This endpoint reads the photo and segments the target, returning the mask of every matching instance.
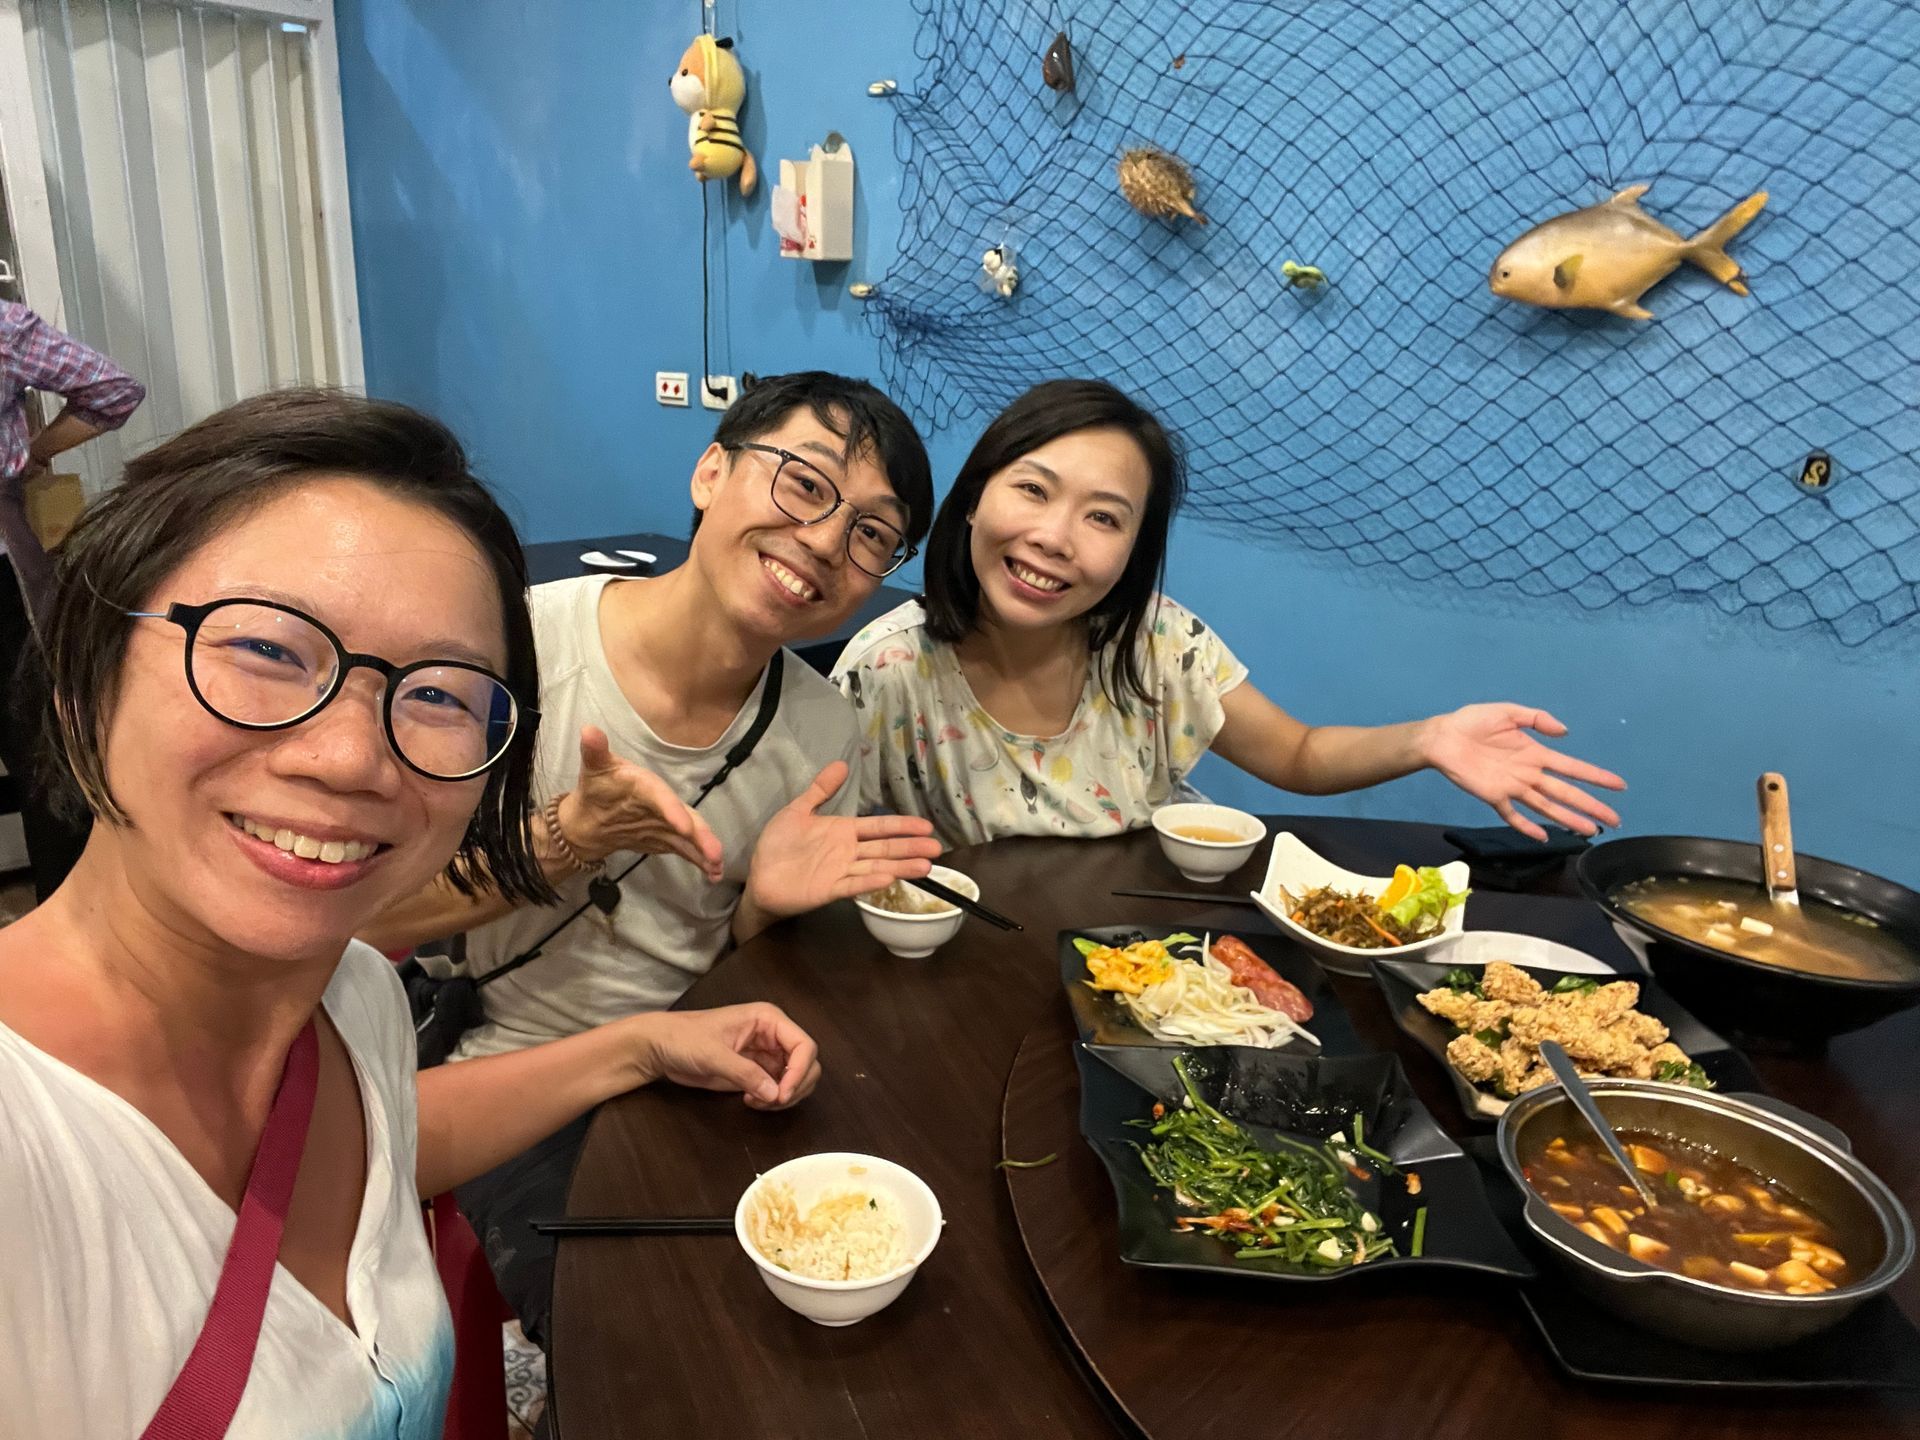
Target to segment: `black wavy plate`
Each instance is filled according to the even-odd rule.
[[[1449,971],[1458,967],[1479,976],[1485,965],[1454,966],[1416,961],[1377,960],[1372,963],[1376,979],[1398,1026],[1432,1055],[1452,1081],[1468,1119],[1488,1124],[1496,1123],[1506,1103],[1461,1076],[1446,1059],[1446,1047],[1459,1031],[1418,1004],[1417,995],[1440,986]],[[1761,1092],[1765,1089],[1744,1054],[1692,1016],[1644,974],[1614,976],[1640,985],[1638,1010],[1666,1024],[1672,1041],[1700,1065],[1719,1092]],[[1568,973],[1520,966],[1548,989]],[[1607,982],[1607,977],[1580,976],[1586,978]]]
[[[1477,1166],[1436,1124],[1414,1096],[1397,1058],[1391,1056],[1303,1057],[1249,1047],[1082,1046],[1075,1051],[1081,1074],[1081,1132],[1109,1172],[1118,1205],[1122,1260],[1135,1265],[1300,1284],[1332,1283],[1359,1275],[1418,1267],[1467,1269],[1525,1279],[1536,1273],[1492,1213]],[[1360,1202],[1380,1217],[1384,1234],[1396,1240],[1402,1254],[1330,1271],[1276,1260],[1236,1258],[1230,1247],[1204,1234],[1174,1232],[1177,1206],[1144,1170],[1136,1146],[1152,1137],[1126,1121],[1148,1118],[1154,1101],[1178,1105],[1185,1095],[1172,1063],[1184,1055],[1202,1097],[1268,1144],[1274,1131],[1316,1141],[1351,1129],[1355,1112],[1365,1116],[1367,1141],[1420,1179],[1420,1195],[1408,1195],[1404,1175],[1351,1182]],[[1407,1256],[1416,1210],[1428,1208],[1422,1257]]]
[[[1140,940],[1184,932],[1204,936],[1210,927],[1180,924],[1146,930],[1138,926],[1113,926],[1059,931],[1058,950],[1062,979],[1081,1041],[1091,1045],[1179,1048],[1179,1042],[1159,1041],[1136,1023],[1113,994],[1092,990],[1085,982],[1088,976],[1084,960],[1072,942],[1082,937],[1101,944],[1122,946]],[[1314,1016],[1304,1025],[1321,1043],[1318,1048],[1295,1037],[1274,1052],[1298,1055],[1365,1055],[1374,1051],[1356,1035],[1349,1015],[1336,996],[1324,972],[1303,951],[1274,935],[1250,930],[1214,931],[1236,935],[1282,977],[1300,989],[1314,1007]]]

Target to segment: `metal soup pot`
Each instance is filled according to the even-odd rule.
[[[1633,913],[1615,898],[1622,887],[1645,878],[1716,878],[1764,887],[1761,854],[1757,844],[1694,837],[1646,836],[1611,840],[1583,852],[1575,868],[1582,890],[1606,912],[1625,943],[1640,952],[1659,983],[1688,1009],[1711,1024],[1745,1034],[1810,1044],[1858,1028],[1920,1003],[1920,893],[1863,871],[1803,854],[1796,858],[1800,893],[1871,919],[1915,958],[1911,977],[1877,980],[1834,977],[1757,961],[1677,935]]]
[[[1557,1084],[1530,1091],[1512,1103],[1499,1122],[1497,1143],[1506,1172],[1525,1198],[1525,1221],[1572,1286],[1595,1303],[1646,1330],[1708,1350],[1751,1351],[1781,1347],[1827,1328],[1896,1282],[1915,1257],[1914,1225],[1888,1187],[1853,1155],[1843,1134],[1822,1122],[1759,1096],[1735,1097],[1648,1081],[1596,1080],[1587,1082],[1610,1125],[1692,1142],[1738,1162],[1791,1191],[1831,1225],[1857,1278],[1843,1287],[1811,1296],[1741,1290],[1658,1269],[1590,1237],[1553,1211],[1525,1179],[1519,1159],[1524,1135],[1540,1126],[1548,1138],[1585,1134],[1587,1126]]]

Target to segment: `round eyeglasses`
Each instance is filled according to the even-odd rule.
[[[238,728],[265,731],[288,729],[309,719],[338,696],[350,671],[363,666],[384,677],[382,715],[386,736],[399,759],[422,777],[443,781],[465,780],[483,774],[505,756],[523,716],[536,713],[521,707],[504,681],[480,666],[457,660],[427,660],[399,666],[376,656],[350,652],[322,622],[290,606],[260,599],[224,599],[201,605],[170,604],[164,612],[125,612],[132,618],[165,619],[185,631],[185,675],[193,695],[210,714]]]
[[[885,578],[918,552],[897,526],[882,517],[853,507],[840,493],[838,487],[812,463],[780,447],[754,442],[743,442],[727,448],[754,451],[777,457],[771,482],[773,502],[781,512],[805,527],[825,522],[844,506],[852,513],[846,536],[847,554],[856,567],[876,578]]]

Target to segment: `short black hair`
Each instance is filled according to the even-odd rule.
[[[1091,429],[1117,429],[1139,445],[1149,467],[1150,485],[1141,524],[1121,577],[1085,618],[1103,689],[1116,705],[1131,695],[1150,707],[1156,703],[1143,675],[1138,638],[1163,577],[1169,528],[1185,493],[1185,466],[1178,442],[1151,412],[1116,387],[1100,380],[1064,379],[1041,383],[1014,400],[989,423],[961,468],[934,521],[923,567],[928,632],[937,640],[956,645],[977,623],[981,591],[970,553],[971,516],[988,481],[1022,457],[1063,436]]]
[[[507,647],[506,681],[524,712],[505,759],[487,773],[482,798],[448,872],[451,882],[466,894],[486,885],[509,899],[550,904],[557,898],[534,857],[530,834],[530,791],[537,725],[538,678],[523,552],[512,523],[470,467],[458,439],[440,422],[408,407],[329,390],[290,389],[254,397],[222,410],[128,462],[121,485],[86,509],[60,549],[54,598],[44,628],[41,767],[57,804],[74,819],[90,811],[108,824],[130,823],[111,794],[105,770],[105,742],[133,620],[125,612],[141,608],[155,587],[224,529],[315,475],[346,475],[433,510],[460,527],[487,560],[497,586]]]
[[[756,379],[723,414],[712,441],[730,452],[777,429],[793,412],[805,406],[826,429],[845,439],[849,458],[871,452],[907,513],[905,536],[916,547],[928,532],[934,508],[930,461],[920,435],[907,415],[886,395],[867,381],[824,371],[802,371]],[[701,514],[695,510],[692,529],[698,530]]]

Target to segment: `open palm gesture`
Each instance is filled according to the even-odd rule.
[[[1550,749],[1534,738],[1534,732],[1551,737],[1565,736],[1567,727],[1544,710],[1506,703],[1473,704],[1429,721],[1428,762],[1457,786],[1492,806],[1511,827],[1537,840],[1546,840],[1546,830],[1519,809],[1520,805],[1580,835],[1594,835],[1600,825],[1619,826],[1620,818],[1612,808],[1571,781],[1617,791],[1626,789],[1626,782],[1614,773]]]
[[[605,732],[591,725],[581,728],[579,777],[573,790],[561,800],[559,816],[563,832],[584,861],[598,861],[619,850],[639,854],[677,854],[702,870],[709,882],[718,882],[723,872],[724,848],[706,821],[679,798],[665,780],[645,768],[612,752]]]
[[[846,762],[836,761],[825,768],[799,797],[775,814],[756,842],[746,889],[751,901],[770,916],[797,915],[831,902],[871,892],[898,880],[925,878],[942,849],[928,820],[919,817],[883,815],[860,817],[820,815],[819,810],[846,782],[849,772]]]

